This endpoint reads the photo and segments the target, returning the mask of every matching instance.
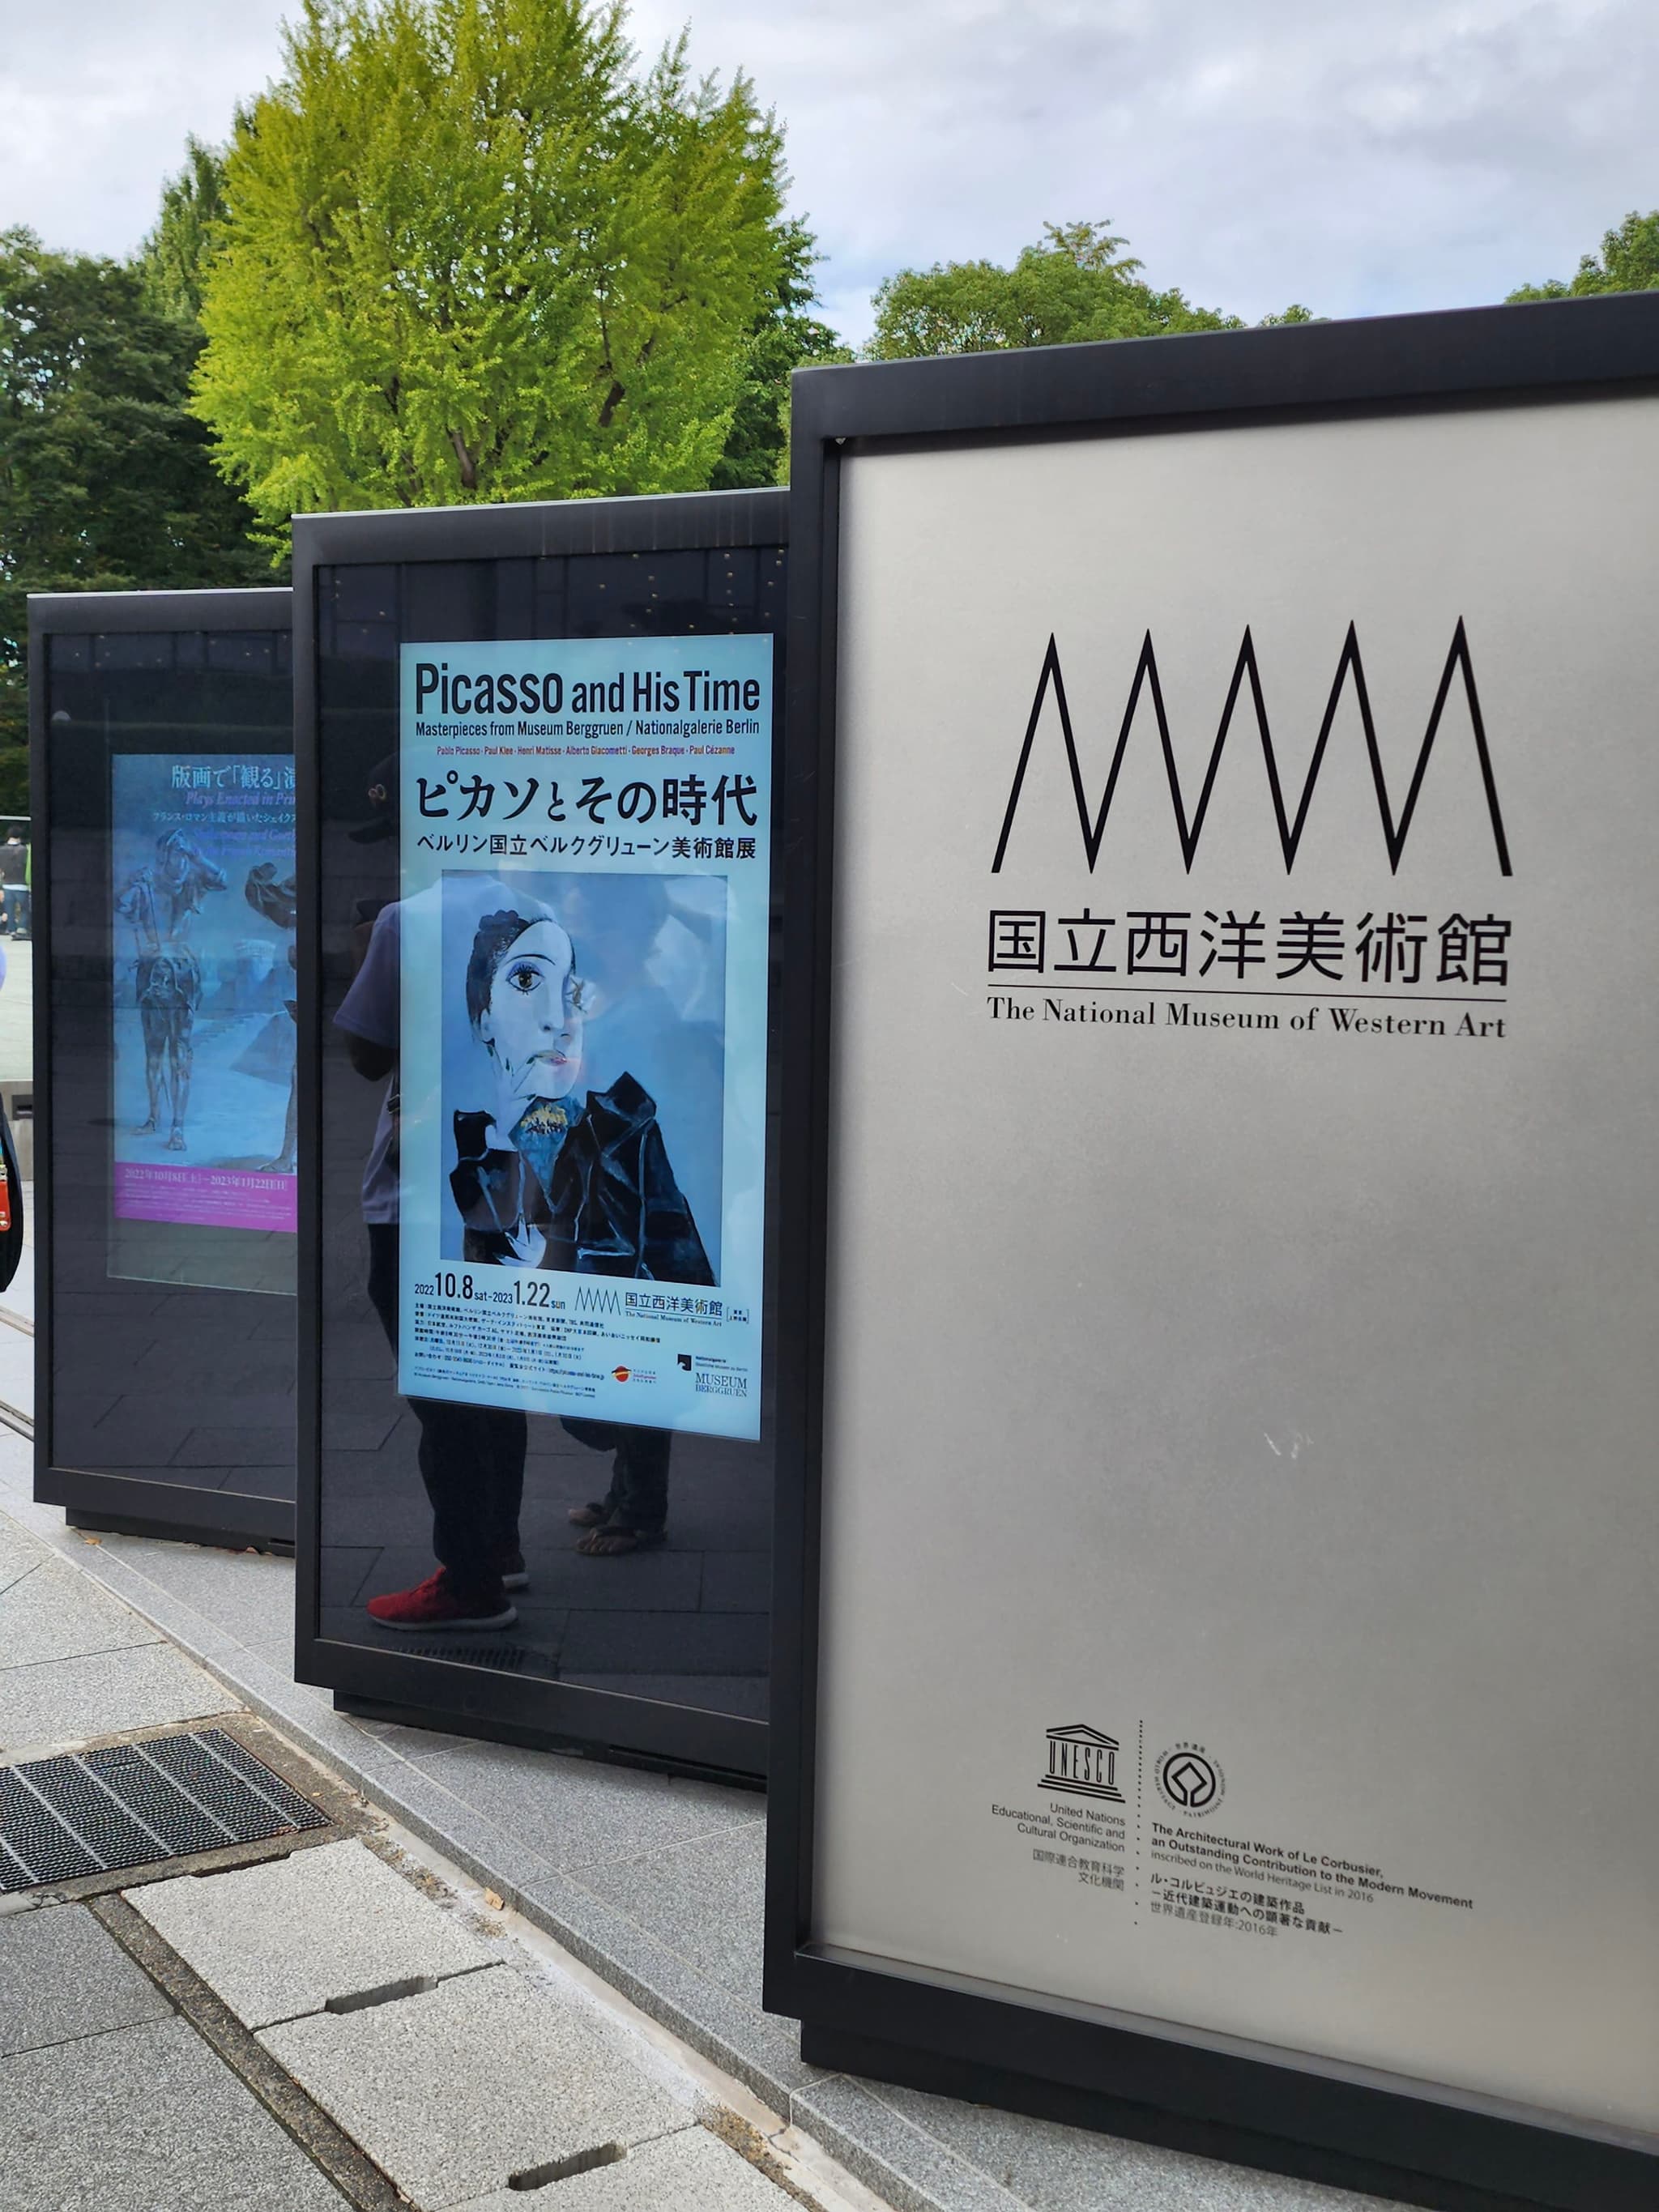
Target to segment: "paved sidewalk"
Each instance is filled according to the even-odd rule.
[[[248,1716],[237,1698],[92,1577],[0,1510],[0,2212],[501,2212],[545,2188],[550,2212],[788,2212],[793,2197],[834,2212],[862,2212],[876,2201],[823,2162],[811,2174],[755,2120],[766,2118],[580,1978],[489,1894],[434,1874],[385,1817]],[[280,1793],[264,1819],[313,1822],[240,1843],[212,1814],[240,1790],[242,1771]],[[196,1803],[167,1780],[188,1761],[221,1788]],[[274,1766],[234,1768],[207,1747],[227,1743]]]

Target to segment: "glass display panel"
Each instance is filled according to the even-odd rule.
[[[291,757],[255,753],[231,756],[169,751],[112,760],[113,1155],[111,1274],[215,1286],[222,1272],[211,1245],[199,1255],[177,1238],[160,1250],[140,1224],[242,1230],[262,1240],[295,1233],[294,773]],[[266,1241],[266,1256],[282,1271],[289,1255]]]
[[[48,998],[53,1254],[48,1454],[53,1467],[191,1490],[291,1500],[294,1492],[294,826],[290,638],[285,630],[51,635],[46,640],[50,925],[46,969],[36,981]]]
[[[753,1719],[765,1718],[773,1442],[761,1367],[769,1113],[770,778],[786,555],[774,547],[325,568],[317,581],[323,937],[321,1635]],[[682,689],[690,668],[723,686],[720,708]]]

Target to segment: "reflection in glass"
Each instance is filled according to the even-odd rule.
[[[399,950],[404,931],[397,830],[398,647],[428,640],[781,632],[784,561],[777,549],[334,568],[319,574],[319,754],[324,912],[321,1631],[323,1637],[760,1720],[765,1714],[773,1443],[764,1407],[760,1443],[398,1395],[398,1145],[404,1112],[436,1120],[442,1254],[527,1286],[558,1270],[632,1273],[648,1238],[652,1275],[690,1286],[714,1285],[720,1273],[725,913],[707,878],[524,872],[444,879],[441,898],[441,1033],[421,1042],[433,1095],[399,1098]]]
[[[48,839],[48,924],[35,982],[48,1007],[52,1228],[50,1390],[41,1412],[52,1468],[131,1485],[130,1504],[101,1504],[152,1525],[277,1534],[294,1492],[295,1182],[290,1116],[294,1070],[292,666],[286,630],[51,635],[45,642],[47,770],[39,832]],[[239,1520],[238,1498],[259,1501],[252,1519]],[[289,884],[287,908],[262,887]]]

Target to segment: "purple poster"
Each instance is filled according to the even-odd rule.
[[[292,1234],[295,1225],[294,769],[286,756],[167,753],[116,757],[112,767],[113,1209],[117,1220]],[[123,1238],[123,1273],[142,1267],[142,1244]],[[180,1279],[176,1254],[157,1272]]]

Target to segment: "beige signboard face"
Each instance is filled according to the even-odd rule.
[[[849,459],[842,487],[833,1095],[816,1940],[1194,2036],[1653,2144],[1659,2137],[1659,1169],[1655,950],[1659,944],[1658,401],[1641,399]]]

